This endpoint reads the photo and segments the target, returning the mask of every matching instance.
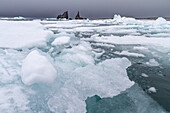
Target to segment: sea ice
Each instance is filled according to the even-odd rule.
[[[25,18],[21,16],[17,17],[12,18],[15,20],[24,20]]]
[[[115,46],[113,44],[101,43],[95,43],[92,45],[99,46],[110,47],[114,48]]]
[[[150,59],[149,62],[146,62],[147,65],[152,66],[159,66],[159,63],[154,59]]]
[[[46,41],[51,37],[53,33],[50,31],[44,30],[44,27],[38,22],[40,21],[0,21],[0,47],[3,48],[22,48],[22,49],[27,47],[40,46],[44,46],[46,45]]]
[[[170,22],[160,18],[155,21],[139,21],[133,18],[130,18],[115,16],[115,19],[101,20],[86,20],[58,21],[39,21],[0,21],[0,98],[0,112],[56,112],[60,113],[64,112],[69,113],[82,113],[86,112],[86,107],[85,100],[89,97],[97,95],[102,98],[112,97],[113,101],[106,100],[103,104],[106,106],[105,102],[117,109],[126,113],[126,112],[134,109],[134,113],[146,113],[150,112],[159,113],[163,111],[160,106],[145,94],[139,86],[133,85],[135,83],[129,80],[126,69],[132,64],[127,58],[122,58],[122,56],[116,55],[113,53],[128,56],[132,62],[141,61],[134,66],[137,66],[141,63],[149,58],[150,59],[145,66],[156,66],[163,65],[161,61],[157,62],[157,59],[166,58],[162,55],[166,55],[169,53],[170,45],[170,38],[168,38],[170,33]],[[157,55],[157,50],[166,51],[163,54]],[[29,89],[34,90],[34,94],[27,92]],[[156,89],[151,87],[151,91],[155,93]],[[143,72],[142,77],[148,77]],[[100,106],[99,110],[106,108]],[[154,59],[148,55],[154,55]],[[152,69],[160,67],[148,67]],[[48,30],[54,31],[55,35]],[[115,103],[112,105],[108,102]],[[125,91],[124,94],[120,92]],[[169,55],[166,61],[165,62],[169,59]]]
[[[143,73],[140,75],[144,77],[149,77],[147,74]]]
[[[61,89],[49,99],[48,104],[49,107],[52,112],[64,112],[71,113],[69,112],[76,113],[82,113],[86,112],[85,105],[85,101],[84,101],[87,97],[95,95],[98,95],[102,97],[112,97],[117,95],[121,93],[120,92],[125,90],[130,87],[134,84],[134,82],[129,80],[129,79],[126,72],[126,68],[131,65],[130,61],[128,59],[124,58],[116,58],[114,59],[109,59],[102,62],[96,65],[92,64],[84,67],[80,67],[73,71],[61,76],[65,76],[68,78]]]
[[[111,98],[100,98],[100,97],[96,95],[92,97],[90,97],[86,99],[87,109],[87,113],[168,113],[154,100],[149,96],[136,84],[130,88],[125,91],[121,92],[122,93],[118,95]]]
[[[26,52],[20,52],[16,50],[10,49],[0,49],[0,84],[7,84],[13,82],[14,82],[19,78],[18,76],[20,73],[20,71],[22,59],[24,59],[26,54],[24,53]]]
[[[156,93],[156,91],[155,87],[151,87],[147,90],[150,92]]]
[[[123,21],[120,15],[114,15],[114,21],[116,21],[118,23],[123,23]]]
[[[41,55],[37,50],[33,50],[33,51],[28,54],[28,55],[24,60],[22,65],[21,74],[22,82],[23,80],[24,84],[29,85],[36,83],[44,83],[48,84],[53,82],[55,79],[57,75],[55,68],[53,66],[44,55]]]
[[[115,54],[128,56],[139,57],[146,57],[142,54],[136,53],[134,53],[127,51],[124,51],[120,52],[114,52]]]
[[[63,37],[57,37],[52,43],[53,46],[59,45],[66,44],[70,41],[70,37],[66,36],[61,36]]]
[[[169,41],[170,43],[170,38],[156,38],[152,37],[148,38],[144,36],[132,36],[128,35],[130,36],[121,36],[123,37],[117,36],[106,36],[96,37],[92,37],[91,40],[98,42],[118,44],[136,44],[149,45],[151,46],[152,45],[157,47],[170,48]]]
[[[59,67],[65,71],[63,72],[68,72],[72,71],[78,67],[83,67],[90,64],[94,64],[94,60],[92,56],[92,52],[91,51],[92,49],[89,43],[85,42],[81,42],[80,44],[69,49],[64,49],[60,55],[55,58],[56,64]]]
[[[148,48],[140,46],[136,46],[132,48],[135,50],[148,50]]]
[[[155,21],[154,20],[154,25],[163,25],[167,24],[167,22],[164,18],[160,17]]]
[[[0,86],[0,112],[3,113],[9,113],[24,112],[31,112],[28,106],[29,102],[30,102],[27,95],[23,93],[24,88],[21,86],[19,86],[15,84],[11,84],[11,85]]]

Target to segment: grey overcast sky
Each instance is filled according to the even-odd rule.
[[[55,17],[59,14],[62,13],[67,10],[69,11],[69,16],[73,18],[76,15],[77,11],[80,11],[81,16],[89,18],[108,18],[113,17],[114,14],[119,14],[124,16],[141,17],[151,17],[156,16],[156,17],[160,16],[165,17],[170,17],[170,0],[0,0],[0,16],[3,17],[19,16],[40,18],[47,17]]]

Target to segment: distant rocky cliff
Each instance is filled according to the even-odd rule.
[[[68,11],[64,12],[62,15],[58,15],[57,18],[57,19],[61,19],[65,18],[68,19]]]

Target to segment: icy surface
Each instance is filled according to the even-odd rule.
[[[132,56],[137,57],[146,57],[142,54],[136,53],[132,53],[127,51],[123,51],[121,52],[115,52],[115,54],[122,55]]]
[[[26,95],[22,92],[23,88],[21,86],[13,85],[10,85],[6,86],[0,86],[0,111],[3,113],[10,113],[19,111],[20,112],[28,112],[30,110],[28,106],[27,106],[29,102],[28,96]]]
[[[86,113],[102,113],[106,112],[110,113],[149,113],[168,113],[153,100],[147,95],[143,92],[139,86],[135,84],[130,88],[118,95],[111,98],[100,98],[99,96],[95,96],[91,97],[86,100],[87,108],[88,112]]]
[[[79,67],[83,67],[88,65],[90,64],[94,64],[94,60],[92,56],[91,57],[92,53],[91,50],[93,49],[91,48],[89,43],[85,42],[83,42],[78,45],[79,46],[75,46],[73,47],[68,49],[64,49],[62,53],[57,57],[55,58],[56,62],[56,66],[57,64],[59,68],[60,67],[63,71],[64,69],[64,73],[67,73],[72,71]]]
[[[164,18],[160,17],[155,21],[155,23],[153,24],[158,25],[163,25],[167,24],[167,22]]]
[[[65,83],[63,87],[55,94],[54,94],[52,98],[49,99],[48,104],[49,107],[51,111],[56,112],[65,112],[63,111],[72,112],[77,112],[75,113],[85,112],[85,104],[84,100],[89,96],[92,96],[96,94],[101,96],[102,97],[111,97],[117,95],[122,91],[130,87],[135,83],[131,81],[130,82],[126,74],[126,69],[131,63],[125,58],[116,58],[118,59],[113,59],[107,60],[98,64],[99,65],[89,65],[85,67],[79,68],[72,72],[67,75],[69,78]]]
[[[64,37],[57,37],[52,43],[52,45],[57,46],[55,45],[60,45],[68,43],[70,41],[70,37],[66,36],[62,36]]]
[[[170,48],[169,41],[170,43],[170,38],[163,38],[159,37],[161,38],[157,38],[151,37],[152,38],[147,38],[143,36],[125,36],[121,37],[117,36],[104,36],[100,37],[96,37],[91,40],[94,40],[98,42],[112,43],[115,44],[136,44],[149,45],[160,46],[166,48]]]
[[[53,82],[55,79],[57,75],[56,71],[55,69],[45,56],[41,55],[37,50],[33,50],[33,51],[28,54],[28,55],[24,60],[22,65],[21,74],[22,82],[23,80],[24,84],[29,85],[36,83],[44,83],[48,84]]]
[[[140,47],[136,46],[132,48],[135,50],[143,50],[144,51],[149,49],[145,47]]]
[[[156,93],[156,91],[155,87],[150,87],[148,90],[149,92]]]
[[[147,74],[143,73],[140,75],[144,77],[149,77]]]
[[[5,112],[14,113],[18,112],[39,113],[49,113],[53,112],[60,113],[81,113],[88,112],[88,106],[85,102],[87,98],[96,95],[100,96],[101,100],[99,103],[95,103],[92,107],[100,105],[99,106],[100,113],[105,112],[108,108],[116,112],[127,113],[127,112],[138,113],[153,113],[164,113],[165,112],[164,108],[170,112],[170,102],[168,101],[170,93],[169,85],[170,77],[169,78],[170,68],[170,43],[170,22],[162,18],[158,18],[156,21],[152,20],[137,20],[133,18],[122,17],[115,14],[114,19],[98,20],[80,20],[58,21],[37,20],[31,21],[0,21],[0,98],[0,112]],[[156,93],[150,93],[149,88],[154,89],[150,87],[155,87]],[[139,86],[134,85],[134,80]],[[91,100],[90,102],[91,106],[93,103]]]
[[[146,62],[147,65],[152,66],[159,66],[159,63],[154,59],[150,59],[149,62]]]
[[[0,21],[0,47],[3,48],[22,48],[27,47],[40,46],[44,46],[46,45],[46,41],[52,36],[52,32],[50,31],[44,30],[44,27],[38,22],[40,21]]]
[[[24,20],[25,18],[21,16],[17,17],[14,17],[15,20]]]

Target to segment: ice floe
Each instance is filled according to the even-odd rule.
[[[70,37],[66,36],[61,36],[63,37],[57,37],[52,43],[53,46],[59,45],[66,44],[70,41]]]
[[[96,65],[92,64],[85,67],[78,68],[74,71],[70,73],[66,74],[68,75],[66,76],[70,78],[65,82],[64,86],[49,99],[48,104],[49,107],[52,112],[71,112],[78,113],[82,112],[84,113],[86,111],[85,106],[85,101],[84,101],[88,96],[92,96],[96,94],[102,97],[112,97],[116,95],[120,94],[120,92],[132,86],[135,83],[128,79],[126,72],[126,68],[131,65],[131,64],[128,59],[124,58],[115,58],[117,59],[113,59],[107,60]]]
[[[23,48],[37,46],[44,46],[46,45],[46,41],[51,37],[53,33],[50,31],[44,30],[44,27],[38,22],[40,21],[0,21],[0,47],[3,48]]]
[[[148,50],[148,48],[139,46],[136,46],[132,48],[135,50]]]
[[[144,36],[125,36],[121,37],[117,36],[104,36],[100,37],[96,37],[94,38],[93,36],[92,40],[95,40],[97,42],[114,43],[112,44],[135,44],[148,45],[152,45],[165,48],[170,48],[169,41],[170,43],[170,38],[155,38],[153,37],[147,38]]]
[[[142,54],[136,53],[134,53],[127,51],[123,51],[119,52],[114,52],[115,54],[128,56],[139,57],[146,57]]]
[[[155,87],[151,87],[147,90],[152,93],[156,93],[157,92]]]
[[[159,63],[154,59],[150,59],[149,62],[146,62],[147,65],[152,66],[159,66]]]
[[[143,77],[149,77],[147,74],[143,73],[140,75]]]

